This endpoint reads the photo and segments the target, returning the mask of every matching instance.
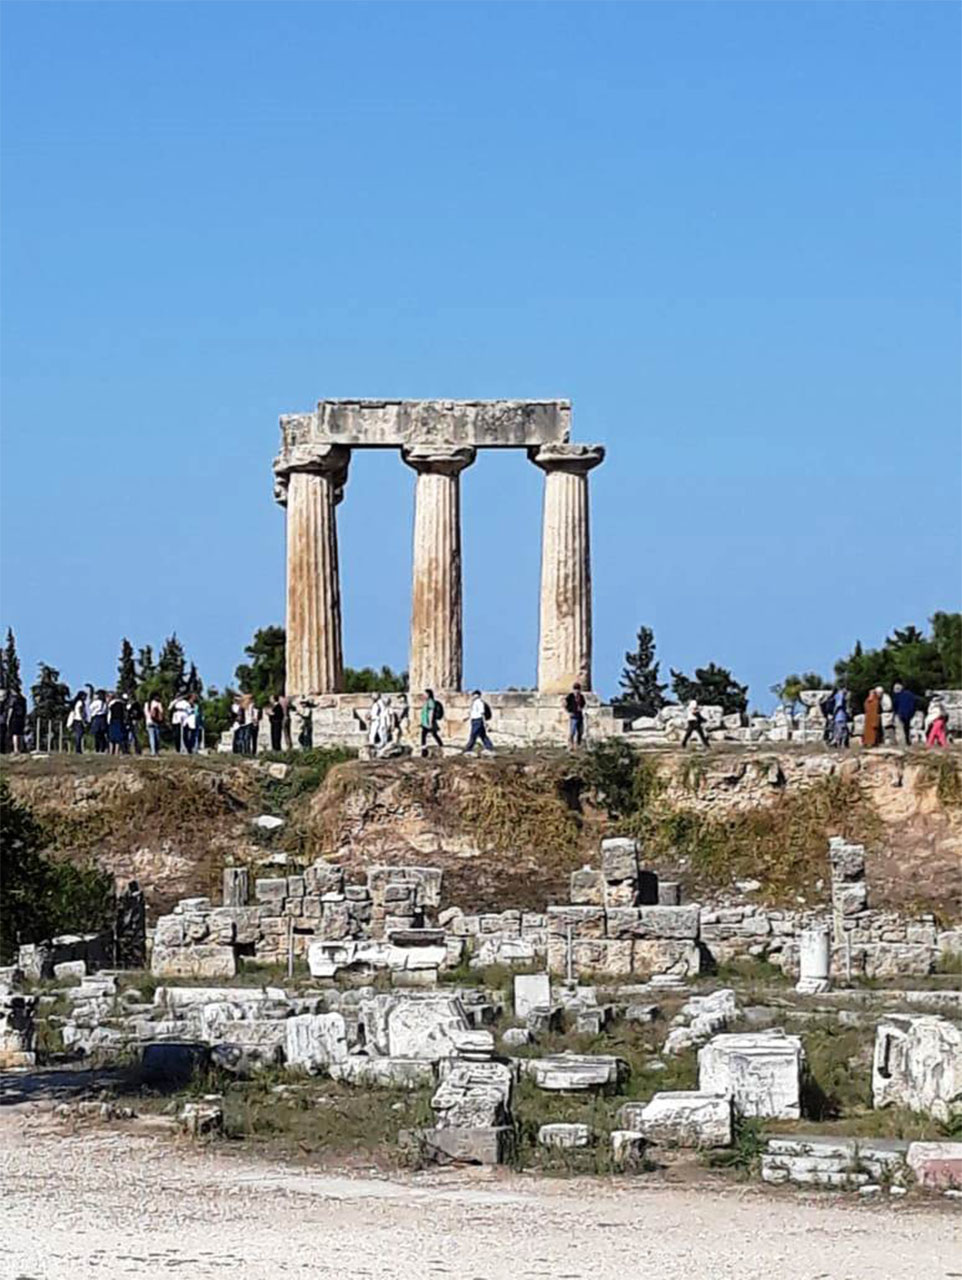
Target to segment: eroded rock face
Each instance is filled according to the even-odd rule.
[[[962,1109],[962,1028],[945,1018],[935,1015],[892,1015],[878,1024],[873,1063],[873,1103],[876,1108],[893,1105],[929,1115],[946,1123],[956,1109]]]

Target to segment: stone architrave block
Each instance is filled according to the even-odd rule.
[[[171,948],[159,945],[155,942],[151,956],[151,973],[157,977],[232,978],[236,975],[236,957],[233,947],[213,944],[204,944]]]
[[[427,1158],[441,1163],[446,1162],[492,1165],[505,1163],[509,1157],[513,1140],[513,1130],[510,1126],[488,1127],[475,1126],[470,1128],[442,1127],[422,1129],[407,1137],[408,1144],[416,1146]]]
[[[329,1074],[332,1079],[359,1087],[416,1090],[435,1083],[435,1064],[428,1060],[368,1057],[352,1055],[330,1064]]]
[[[605,881],[601,872],[587,867],[571,872],[570,883],[570,900],[573,905],[582,905],[605,906]]]
[[[550,976],[546,973],[535,974],[515,974],[513,980],[514,1015],[520,1019],[525,1019],[533,1009],[550,1007],[551,1003]]]
[[[685,906],[649,906],[640,908],[640,917],[637,927],[637,936],[645,938],[684,939],[696,940],[699,935],[699,925],[700,907],[695,904]]]
[[[314,1075],[326,1069],[333,1063],[343,1061],[348,1054],[345,1020],[341,1014],[335,1013],[306,1014],[290,1017],[284,1022],[285,1042],[285,1054],[288,1067],[302,1069]]]
[[[632,973],[644,977],[667,975],[678,978],[694,977],[699,973],[701,956],[697,943],[673,939],[636,939],[632,945]]]
[[[696,1091],[659,1092],[647,1103],[627,1103],[618,1112],[618,1123],[641,1133],[651,1142],[667,1146],[702,1148],[728,1146],[732,1140],[732,1106],[729,1098]]]
[[[928,1115],[944,1123],[949,1122],[955,1112],[962,1112],[962,1027],[939,1015],[890,1015],[877,1025],[872,1074],[873,1105],[877,1108],[893,1105]]]
[[[730,1097],[737,1112],[743,1116],[779,1119],[798,1119],[800,1115],[800,1087],[804,1053],[801,1040],[780,1030],[759,1033],[729,1033],[718,1035],[698,1051],[699,1092]]]
[[[931,1189],[962,1189],[962,1142],[942,1141],[916,1141],[909,1144],[906,1160],[919,1186]]]
[[[606,882],[615,882],[638,879],[638,842],[632,838],[614,837],[601,840],[601,853],[602,873]]]
[[[549,906],[546,913],[549,936],[566,938],[570,927],[572,937],[576,939],[601,938],[605,937],[605,911],[603,907],[595,906]]]

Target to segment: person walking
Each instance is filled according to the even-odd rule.
[[[185,731],[190,710],[190,705],[187,698],[180,692],[174,697],[169,705],[168,709],[174,734],[175,748],[178,753],[185,753],[187,749],[185,741]]]
[[[832,745],[841,749],[849,747],[850,738],[849,717],[846,705],[846,701],[843,693],[839,692],[835,700],[835,708],[832,725],[833,730]]]
[[[429,688],[424,691],[424,700],[420,714],[420,751],[422,758],[428,755],[427,740],[431,736],[439,748],[443,749],[444,745],[439,732],[439,725],[444,715],[443,704],[436,698],[433,690]]]
[[[165,718],[163,705],[156,693],[149,697],[144,706],[144,715],[150,753],[152,757],[158,757],[160,748],[161,730]]]
[[[491,709],[482,696],[481,691],[476,689],[472,694],[472,700],[470,710],[470,726],[469,739],[462,753],[467,754],[473,751],[479,741],[482,745],[483,749],[493,753],[495,749],[487,733],[486,723],[491,719]]]
[[[128,754],[132,750],[138,757],[142,751],[137,729],[137,723],[141,713],[139,705],[136,700],[125,694],[124,698],[125,718],[125,726],[127,738]]]
[[[568,728],[567,745],[569,750],[573,750],[582,745],[584,737],[584,730],[586,702],[580,682],[575,682],[569,692],[565,697],[564,704],[568,717]]]
[[[106,753],[108,748],[107,700],[105,690],[101,689],[96,692],[89,704],[90,726],[94,739],[94,748],[97,753]]]
[[[74,742],[74,751],[77,755],[83,752],[83,742],[89,718],[86,693],[81,690],[75,697],[68,715],[67,724],[68,730],[72,731]]]
[[[256,755],[258,747],[259,728],[261,712],[254,699],[254,695],[247,695],[248,700],[245,712],[246,722],[246,753],[252,756]]]
[[[925,725],[927,730],[926,743],[928,747],[939,746],[946,749],[948,745],[947,735],[948,715],[944,702],[936,693],[930,701],[925,720]]]
[[[7,745],[9,750],[18,754],[24,750],[24,736],[26,727],[27,709],[26,699],[21,691],[14,691],[9,695],[7,704],[6,715]]]
[[[122,697],[119,693],[115,693],[108,701],[107,712],[109,751],[111,755],[128,754],[129,749],[128,742],[126,706]]]
[[[864,705],[864,717],[862,739],[862,745],[866,748],[873,748],[880,745],[882,738],[880,688],[872,688],[866,697]]]
[[[203,713],[199,697],[196,692],[191,692],[187,697],[188,706],[187,717],[184,728],[185,747],[188,754],[193,754],[203,746]]]
[[[917,709],[918,701],[914,693],[906,689],[899,683],[895,683],[893,687],[893,696],[892,701],[895,720],[896,740],[906,747],[911,746],[911,723]]]
[[[686,727],[681,744],[682,748],[686,747],[693,734],[697,733],[704,747],[708,750],[709,744],[704,729],[704,718],[696,699],[691,699],[687,705],[686,716]]]
[[[272,752],[280,752],[282,748],[282,740],[285,712],[280,698],[275,694],[271,700],[268,716],[271,746]]]

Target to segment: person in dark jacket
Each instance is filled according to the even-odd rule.
[[[899,682],[893,685],[893,694],[892,701],[895,718],[896,738],[901,741],[902,745],[907,746],[911,745],[911,722],[918,706],[918,700],[913,692],[904,688]]]

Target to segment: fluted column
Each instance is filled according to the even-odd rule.
[[[474,461],[477,451],[472,447],[413,446],[402,450],[403,460],[417,471],[415,505],[409,686],[414,695],[429,687],[438,690],[460,690],[462,678],[462,571],[460,513],[460,472]]]
[[[551,444],[529,450],[529,458],[545,472],[543,519],[538,668],[538,690],[544,693],[563,693],[578,681],[584,690],[591,689],[591,660],[592,642],[589,507],[587,473],[604,459],[604,447],[574,444]]]
[[[335,507],[343,495],[351,450],[339,445],[321,446],[276,466],[275,495],[287,508],[286,692],[289,698],[340,691],[343,683],[343,663],[339,572]]]

